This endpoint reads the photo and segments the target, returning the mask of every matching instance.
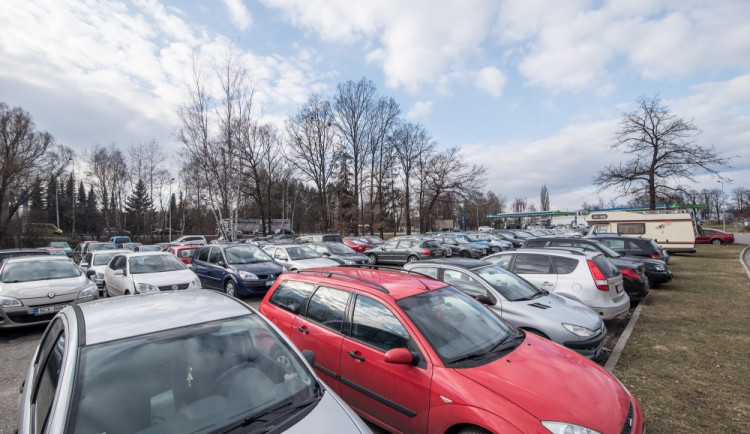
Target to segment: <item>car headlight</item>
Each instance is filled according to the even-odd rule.
[[[588,329],[588,328],[572,324],[562,323],[562,326],[569,331],[574,334],[581,337],[588,337],[592,336],[596,334],[595,330]]]
[[[4,308],[11,307],[18,307],[23,306],[22,302],[18,299],[12,297],[0,296],[0,307]]]
[[[104,277],[104,273],[102,272],[97,272],[95,275],[96,278],[99,279],[103,279]]]
[[[548,429],[551,433],[558,434],[601,434],[594,430],[584,427],[568,423],[551,421],[542,421],[543,426]]]
[[[196,277],[195,279],[190,282],[189,287],[189,288],[194,289],[201,289],[202,287],[199,278]]]
[[[666,266],[662,264],[657,264],[654,266],[654,270],[659,271],[666,271]]]
[[[344,264],[347,265],[354,265],[355,263],[355,261],[347,259],[344,259]]]
[[[258,279],[257,275],[254,274],[246,271],[239,271],[239,273],[238,273],[240,278],[246,280],[256,280]]]
[[[145,283],[138,283],[136,287],[137,292],[140,293],[158,291],[157,287],[153,285]]]
[[[92,296],[97,292],[98,292],[96,285],[93,285],[86,288],[79,292],[78,299],[91,297]]]

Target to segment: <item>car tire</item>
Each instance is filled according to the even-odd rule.
[[[410,263],[417,262],[419,260],[417,256],[412,255],[407,258],[407,262]]]
[[[482,428],[475,426],[467,426],[458,431],[458,434],[490,434],[490,431],[488,431]]]
[[[373,264],[374,265],[378,263],[377,257],[378,256],[372,253],[367,256],[369,257],[371,264]]]
[[[471,256],[470,252],[466,251],[461,251],[460,254],[461,257],[464,258],[469,258]]]
[[[722,241],[720,239],[716,238],[711,241],[711,244],[716,245],[721,245],[722,243]]]
[[[285,368],[290,372],[294,369],[293,368],[291,360],[282,352],[278,346],[274,345],[270,352],[270,356],[273,360],[281,365]]]
[[[226,295],[236,298],[237,290],[236,284],[231,280],[229,280],[225,283],[224,287],[224,291]]]

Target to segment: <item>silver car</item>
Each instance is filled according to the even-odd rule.
[[[98,297],[97,287],[94,282],[90,281],[72,260],[64,256],[28,256],[5,259],[0,266],[0,328],[8,328],[48,322],[56,313],[69,305],[90,301]]]
[[[306,245],[313,249],[324,257],[331,259],[337,262],[341,265],[353,265],[370,264],[370,258],[366,255],[358,253],[344,243],[332,242],[321,242],[319,243],[307,243]]]
[[[308,246],[303,244],[290,244],[288,245],[266,245],[263,248],[271,257],[281,264],[288,271],[292,271],[309,268],[326,267],[336,266],[341,265],[336,261],[326,258]]]
[[[603,322],[596,313],[586,306],[576,301],[540,290],[525,280],[487,261],[471,259],[454,259],[452,260],[431,260],[405,265],[404,269],[418,272],[449,284],[463,291],[482,302],[513,326],[545,337],[590,359],[597,358],[603,346],[607,331]]]
[[[315,356],[311,352],[301,353],[267,320],[242,302],[212,291],[194,290],[100,300],[63,309],[50,323],[31,361],[20,396],[17,420],[19,433],[144,433],[289,432],[310,434],[336,432],[371,432],[339,397],[318,379],[310,366]]]
[[[483,258],[526,279],[540,289],[576,300],[591,308],[605,320],[617,318],[627,313],[630,306],[630,299],[625,291],[621,272],[601,253],[572,248],[568,249],[527,249],[499,253]]]

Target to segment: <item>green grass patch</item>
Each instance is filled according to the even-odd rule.
[[[614,373],[640,401],[645,413],[649,433],[750,433],[750,281],[738,258],[745,245],[697,245],[697,254],[672,255],[669,265],[674,274],[674,280],[653,290],[645,302],[639,319]]]

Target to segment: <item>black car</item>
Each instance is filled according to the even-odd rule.
[[[648,268],[653,268],[666,265],[662,262],[639,257],[630,257],[622,255],[595,240],[590,239],[542,237],[526,241],[521,248],[580,248],[584,250],[601,252],[621,271],[625,290],[632,302],[636,303],[648,295],[651,285]],[[646,267],[646,261],[651,262]]]
[[[664,264],[663,269],[659,268],[648,275],[653,286],[668,282],[672,280],[672,272],[667,268],[668,260],[668,254],[656,242],[649,238],[642,238],[605,234],[586,237],[589,239],[596,240],[622,255],[637,257],[640,259],[645,258],[657,260]],[[647,268],[647,273],[651,271]]]
[[[443,258],[445,254],[443,247],[438,241],[432,239],[400,237],[397,239],[392,239],[377,247],[366,250],[365,253],[373,264],[393,264],[402,265],[408,262],[436,258]]]
[[[293,241],[294,244],[298,244],[327,242],[333,242],[344,243],[343,239],[341,235],[336,233],[331,233],[327,234],[308,234],[302,235]]]
[[[324,257],[331,259],[338,262],[342,265],[353,265],[370,264],[369,256],[358,253],[345,244],[336,242],[322,242],[320,243],[307,243],[307,245]]]
[[[455,237],[443,236],[436,236],[434,239],[441,243],[441,244],[450,248],[452,252],[452,256],[458,256],[466,258],[480,258],[485,256],[485,249],[480,246],[475,245],[471,243],[464,243]]]
[[[262,294],[266,292],[284,270],[283,266],[271,258],[264,250],[252,245],[231,243],[220,245],[205,245],[195,250],[191,264],[191,268],[200,279],[203,287],[222,291],[231,296],[244,296]]]
[[[24,249],[23,247],[18,249],[0,249],[0,263],[6,259],[13,257],[24,256],[42,255],[47,256],[51,254],[49,250],[30,248]]]

